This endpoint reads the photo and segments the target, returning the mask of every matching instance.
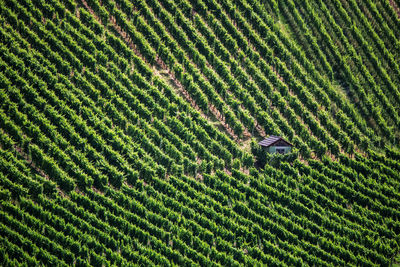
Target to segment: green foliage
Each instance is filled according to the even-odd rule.
[[[0,261],[2,265],[70,265],[89,266],[166,265],[239,266],[246,265],[385,266],[395,263],[400,244],[399,137],[400,71],[398,64],[400,24],[390,1],[288,0],[279,1],[237,0],[233,1],[151,0],[88,0],[77,3],[69,0],[11,0],[0,2]],[[292,142],[293,148],[290,154],[269,154],[255,141],[264,135],[280,135]]]

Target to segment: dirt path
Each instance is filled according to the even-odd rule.
[[[394,0],[389,0],[390,5],[391,5],[397,14],[400,19],[400,9],[397,5]]]

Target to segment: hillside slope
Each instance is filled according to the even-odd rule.
[[[281,1],[227,0],[160,0],[7,0],[0,2],[0,263],[5,266],[18,264],[37,265],[224,265],[335,265],[389,265],[399,261],[400,235],[400,38],[399,1],[377,0],[287,0]],[[256,144],[267,135],[279,135],[294,144],[294,152],[287,156],[266,155]]]

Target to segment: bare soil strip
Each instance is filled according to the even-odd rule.
[[[400,9],[397,5],[394,0],[389,0],[390,5],[391,5],[397,14],[400,19]]]

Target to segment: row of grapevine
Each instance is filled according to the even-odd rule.
[[[397,125],[396,100],[382,84],[394,87],[396,69],[395,50],[385,52],[387,43],[397,30],[388,31],[389,40],[376,33],[364,17],[358,1],[349,1],[349,10],[340,10],[343,0],[323,3],[288,1],[264,3],[256,1],[161,1],[89,0],[76,3],[69,0],[11,1],[0,3],[0,85],[0,143],[1,259],[4,264],[93,265],[285,265],[388,265],[398,250],[400,229],[398,163],[399,156],[395,146],[379,153],[369,144],[383,146],[385,141],[396,141],[392,125]],[[265,167],[256,170],[253,156],[261,154],[256,142],[252,140],[253,152],[238,143],[255,133],[279,134],[289,139],[298,149],[303,157],[265,155]],[[308,32],[313,39],[309,47],[303,40],[297,43],[275,21],[281,13],[292,15],[290,28]],[[352,92],[364,98],[352,105],[343,93],[337,94],[335,84],[338,76],[353,86]],[[380,0],[374,14],[380,26],[382,20],[394,25],[389,12],[383,14]],[[218,118],[235,133],[220,131],[209,119],[218,113]],[[360,28],[341,29],[342,23],[355,20]],[[194,99],[195,107],[179,94],[186,92]],[[353,53],[357,58],[349,60],[340,52]],[[356,43],[363,49],[360,53],[353,51]],[[369,83],[373,90],[361,87]],[[391,113],[394,120],[384,120]],[[388,65],[394,67],[392,72],[387,71]],[[314,68],[313,61],[322,62]]]

